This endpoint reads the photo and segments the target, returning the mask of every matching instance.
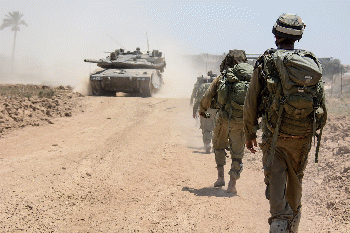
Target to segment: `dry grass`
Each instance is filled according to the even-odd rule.
[[[66,87],[62,86],[57,87],[53,87],[42,85],[30,85],[16,84],[12,85],[8,84],[2,84],[4,85],[0,85],[0,96],[10,98],[21,98],[25,97],[30,98],[34,97],[45,98],[51,98],[58,95],[63,93],[72,92],[72,88],[69,86]]]
[[[349,116],[350,114],[350,96],[348,95],[343,95],[339,97],[327,96],[326,99],[326,104],[328,112],[329,113],[341,116]]]
[[[332,77],[325,77],[325,81],[328,88],[326,91],[326,101],[328,111],[330,114],[334,114],[340,116],[349,116],[350,114],[350,75],[347,73],[341,77],[339,74]]]

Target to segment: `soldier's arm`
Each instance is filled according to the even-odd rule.
[[[217,88],[219,83],[219,78],[220,80],[221,76],[216,77],[214,80],[211,84],[207,90],[204,94],[200,102],[199,113],[201,115],[203,115],[211,105],[212,99],[216,96],[217,92]]]
[[[199,94],[200,90],[200,87],[197,91],[197,92],[194,98],[193,112],[193,116],[197,115],[197,114],[199,107],[200,101],[201,99],[199,95],[200,93]]]
[[[199,84],[197,83],[195,83],[194,86],[191,96],[190,100],[190,104],[192,107],[193,101],[194,99],[196,94],[199,87]]]
[[[259,67],[256,67],[253,73],[248,91],[245,99],[245,103],[243,109],[243,117],[244,129],[246,140],[247,142],[252,141],[256,139],[256,127],[258,124],[258,98],[262,97],[258,95],[261,93],[261,84],[259,79],[261,79],[261,66],[257,66]]]

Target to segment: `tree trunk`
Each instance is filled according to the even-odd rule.
[[[14,74],[14,62],[15,50],[16,42],[17,30],[15,30],[14,33],[14,38],[12,52],[11,68],[11,76],[15,75]]]

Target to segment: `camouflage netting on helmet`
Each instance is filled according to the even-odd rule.
[[[289,13],[285,13],[281,15],[280,15],[273,27],[272,32],[276,37],[289,38],[287,39],[296,40],[301,40],[304,29],[306,26],[302,19],[298,16],[294,14]]]
[[[244,50],[229,50],[229,52],[226,56],[222,62],[220,66],[220,72],[224,72],[223,71],[228,69],[229,68],[233,68],[234,65],[241,63],[247,62],[247,59],[246,54]]]

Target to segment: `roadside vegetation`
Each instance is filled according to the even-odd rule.
[[[0,96],[10,98],[20,98],[24,97],[29,98],[37,97],[42,98],[52,98],[53,96],[57,96],[61,94],[66,94],[73,91],[71,86],[60,86],[52,88],[52,87],[44,85],[34,85],[26,84],[28,85],[18,84],[3,84],[1,85],[0,86]]]
[[[35,126],[45,123],[54,124],[54,117],[71,117],[76,112],[82,110],[81,106],[79,104],[80,97],[84,97],[80,93],[74,92],[70,86],[51,87],[42,85],[27,85],[18,84],[14,85],[0,85],[0,133],[13,129],[28,126],[28,125]]]

